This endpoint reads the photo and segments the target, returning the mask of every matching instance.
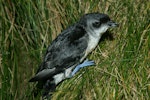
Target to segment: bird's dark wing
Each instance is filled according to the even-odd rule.
[[[52,43],[49,47],[46,53],[44,60],[37,73],[30,81],[30,82],[42,80],[46,80],[52,76],[58,73],[62,72],[66,69],[74,65],[79,63],[80,59],[84,56],[85,52],[85,51],[87,47],[88,36],[85,31],[81,26],[77,25],[74,25],[70,27],[62,32]]]

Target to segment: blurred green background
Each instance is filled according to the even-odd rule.
[[[150,0],[0,0],[0,100],[40,100],[41,97],[34,98],[31,92],[34,87],[34,83],[29,83],[28,80],[35,74],[38,67],[42,61],[44,55],[47,47],[48,47],[53,39],[64,29],[75,22],[83,15],[86,13],[95,12],[99,12],[107,14],[115,21],[119,23],[119,27],[111,30],[105,34],[109,33],[109,37],[102,37],[102,40],[96,49],[90,54],[88,58],[92,59],[96,62],[96,66],[92,67],[84,68],[79,72],[71,79],[66,80],[61,83],[57,88],[53,95],[53,100],[150,100]]]

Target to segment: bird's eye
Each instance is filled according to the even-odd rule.
[[[100,22],[96,22],[94,24],[93,22],[93,26],[96,28],[99,28],[101,24]]]

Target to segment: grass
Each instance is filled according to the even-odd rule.
[[[150,3],[146,0],[99,0],[95,0],[94,2],[90,0],[78,0],[74,1],[62,0],[33,0],[35,1],[29,0],[6,0],[0,0],[0,100],[39,100],[39,98],[34,98],[31,94],[31,92],[34,87],[35,86],[27,81],[35,74],[38,67],[42,60],[46,49],[53,39],[64,29],[78,20],[83,14],[93,12],[100,12],[108,14],[110,17],[121,25],[118,28],[110,30],[106,33],[107,35],[102,37],[102,40],[97,48],[90,54],[88,58],[92,59],[96,62],[96,66],[94,67],[83,68],[74,78],[66,80],[58,86],[56,91],[53,95],[53,100],[122,100],[150,100],[150,17]]]

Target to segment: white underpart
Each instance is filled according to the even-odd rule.
[[[66,78],[70,78],[71,76],[72,70],[75,69],[73,68],[77,66],[73,66],[65,70],[65,76]]]
[[[97,46],[100,39],[103,33],[105,33],[109,27],[108,25],[101,25],[101,27],[97,29],[93,29],[93,30],[89,28],[89,30],[87,30],[88,32],[89,37],[88,46],[86,50],[85,56],[79,61],[82,62],[90,52],[94,49],[95,49],[96,45]]]
[[[89,35],[88,48],[87,46],[86,52],[84,56],[80,61],[81,62],[85,59],[88,54],[94,49],[95,49],[96,45],[97,46],[100,39],[103,33],[106,32],[109,27],[109,26],[106,25],[102,25],[99,29],[93,29],[93,32],[92,29],[88,28],[90,30],[87,30]],[[70,78],[70,76],[72,72],[72,69],[76,66],[73,66],[71,67],[67,69],[66,69],[64,73],[60,73],[56,75],[53,76],[54,80],[54,81],[56,85],[62,81],[67,78]]]
[[[102,24],[100,28],[96,29],[94,29],[94,32],[93,35],[94,33],[98,36],[96,37],[100,37],[101,39],[102,34],[106,32],[109,27],[107,24]]]
[[[67,78],[68,78],[72,77],[70,76],[72,72],[72,69],[76,66],[71,66],[73,67],[68,67],[70,68],[66,69],[64,73],[60,73],[53,76],[54,80],[54,81],[56,85],[62,81]]]
[[[60,73],[58,74],[57,74],[53,76],[54,80],[54,82],[56,85],[63,80],[64,80],[65,76],[64,78],[64,73]]]

